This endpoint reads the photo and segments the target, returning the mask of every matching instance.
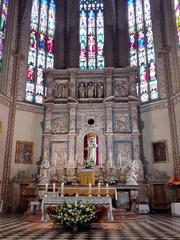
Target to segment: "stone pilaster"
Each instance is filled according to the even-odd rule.
[[[70,92],[70,97],[74,99],[76,98],[76,82],[77,74],[77,70],[76,68],[72,69],[74,68],[70,69],[68,69],[70,77],[70,82],[69,86]]]
[[[106,82],[106,92],[105,96],[108,97],[113,95],[112,90],[112,72],[113,68],[107,68],[109,67],[105,68],[105,72]]]
[[[55,30],[54,49],[54,67],[57,69],[61,69],[65,68],[65,60],[66,62],[65,55],[65,36],[66,26],[65,15],[66,17],[65,8],[65,1],[63,0],[59,0],[57,1],[56,2],[56,26]]]
[[[127,1],[121,0],[116,0],[116,14],[117,18],[116,27],[116,31],[118,43],[118,49],[114,51],[118,53],[118,66],[116,67],[126,67],[128,66],[129,58],[128,51],[129,53],[129,44],[128,27],[127,8]]]
[[[114,67],[114,61],[115,63],[114,55],[115,45],[117,46],[116,41],[117,43],[117,39],[115,33],[116,24],[115,7],[113,1],[109,0],[105,0],[104,3],[104,32],[105,42],[104,46],[105,62],[105,66],[108,67]],[[117,52],[117,49],[116,50]]]

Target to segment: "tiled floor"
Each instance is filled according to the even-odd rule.
[[[52,227],[52,223],[42,223],[35,217],[26,217],[8,216],[0,217],[0,239],[10,239],[8,240],[16,239],[29,240],[34,239],[34,240],[63,239],[61,240],[70,239],[90,239],[103,240],[108,239],[117,240],[157,240],[173,240],[175,239],[180,240],[180,218],[171,217],[170,215],[141,215],[137,217],[132,219],[123,218],[120,222],[116,223],[93,225],[92,229],[88,231],[84,231],[75,233],[64,231],[66,230],[54,229]]]

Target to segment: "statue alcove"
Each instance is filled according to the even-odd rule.
[[[94,163],[94,166],[99,165],[99,139],[97,135],[93,132],[90,132],[86,134],[84,138],[84,160],[89,161]]]

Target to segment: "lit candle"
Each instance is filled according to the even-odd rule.
[[[61,187],[61,196],[64,196],[64,182],[62,182]]]
[[[55,188],[56,190],[55,184],[54,182],[53,185],[53,191],[55,194]]]
[[[55,158],[54,165],[56,168],[57,161]]]
[[[101,183],[99,181],[98,186],[98,196],[100,196],[100,191]]]
[[[119,165],[121,166],[122,163],[121,154],[119,154]]]
[[[48,184],[46,182],[45,189],[45,193],[47,196],[48,190]]]
[[[100,156],[100,166],[102,169],[102,153]]]
[[[112,168],[112,153],[110,151],[109,156],[110,167]]]

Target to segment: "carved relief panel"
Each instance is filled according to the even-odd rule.
[[[69,131],[69,115],[66,113],[56,116],[53,116],[51,124],[52,124],[52,133],[57,134],[61,134],[68,133]]]
[[[114,118],[114,132],[128,132],[130,131],[130,127],[129,114],[125,113],[115,113]]]
[[[58,169],[58,168],[62,167],[64,168],[67,164],[68,155],[67,157],[68,148],[67,146],[68,146],[67,142],[63,142],[53,143],[52,141],[51,146],[51,166],[53,166]]]
[[[102,82],[98,82],[98,81],[96,82],[90,82],[84,83],[86,82],[80,82],[78,85],[78,97],[81,98],[103,98],[104,96],[104,83]]]
[[[119,79],[118,80],[114,80],[113,89],[113,93],[115,97],[127,97],[128,95],[128,91],[127,80]]]
[[[69,94],[68,93],[68,88],[69,86],[68,81],[57,81],[55,82],[54,93],[54,97],[57,98],[67,98]]]
[[[132,161],[134,155],[132,151],[132,142],[130,141],[125,141],[125,140],[122,142],[115,142],[114,148],[115,150],[115,161],[117,165],[123,168],[125,169],[123,170],[128,170],[128,168]]]

